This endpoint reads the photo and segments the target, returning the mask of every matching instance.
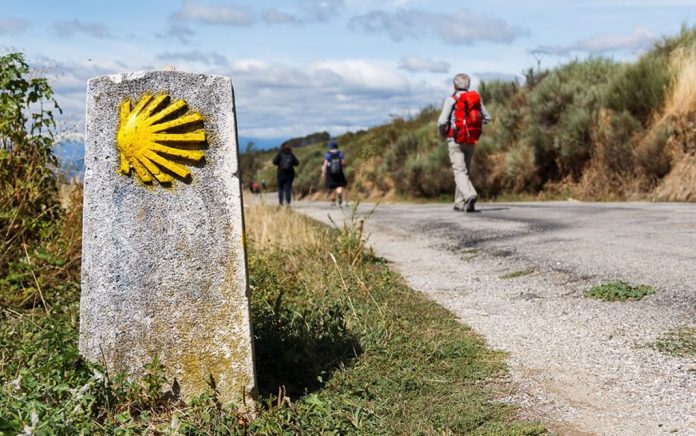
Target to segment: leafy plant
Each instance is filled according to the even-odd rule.
[[[61,111],[53,97],[53,91],[45,78],[30,78],[30,69],[21,53],[12,53],[0,57],[0,187],[0,276],[7,274],[10,263],[15,262],[32,250],[33,246],[55,229],[54,225],[59,214],[56,183],[56,178],[50,166],[57,164],[51,150],[55,125],[54,111]]]
[[[646,296],[654,293],[655,289],[651,286],[643,285],[634,286],[622,281],[612,281],[607,283],[594,287],[585,293],[585,296],[595,298],[606,301],[616,301],[639,300]]]

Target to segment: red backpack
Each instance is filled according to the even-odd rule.
[[[476,144],[481,135],[483,120],[481,112],[481,102],[480,95],[475,91],[463,91],[457,99],[454,94],[453,96],[456,100],[453,111],[454,113],[454,124],[450,134],[458,144]]]

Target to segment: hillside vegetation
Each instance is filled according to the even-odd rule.
[[[602,57],[573,61],[548,71],[529,71],[525,85],[501,82],[482,83],[480,92],[493,119],[477,147],[472,170],[473,181],[482,196],[488,198],[512,197],[561,198],[570,197],[591,200],[617,200],[638,199],[696,201],[696,28],[684,28],[679,35],[661,40],[634,63],[619,63]],[[440,108],[431,105],[412,118],[398,118],[369,130],[345,134],[337,138],[349,161],[348,175],[352,190],[364,198],[422,197],[433,198],[450,196],[454,188],[446,147],[437,134],[436,123]],[[319,172],[326,141],[296,149],[301,165],[294,185],[300,196],[320,191]],[[260,165],[249,178],[267,181],[271,188],[275,182],[275,170],[270,164],[271,152],[257,152],[252,155]]]

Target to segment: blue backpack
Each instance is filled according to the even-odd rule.
[[[329,173],[333,175],[341,174],[343,169],[342,158],[342,153],[330,153],[330,156],[328,160],[328,165]]]

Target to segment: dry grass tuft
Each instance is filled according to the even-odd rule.
[[[328,246],[328,233],[329,229],[318,225],[303,215],[294,213],[289,209],[263,205],[256,205],[245,209],[245,224],[247,237],[254,242],[255,246],[260,250],[267,249],[301,250]]]
[[[666,103],[665,110],[663,114],[664,117],[684,117],[696,111],[696,47],[683,47],[676,50],[672,56],[671,62],[673,70],[676,72]]]

